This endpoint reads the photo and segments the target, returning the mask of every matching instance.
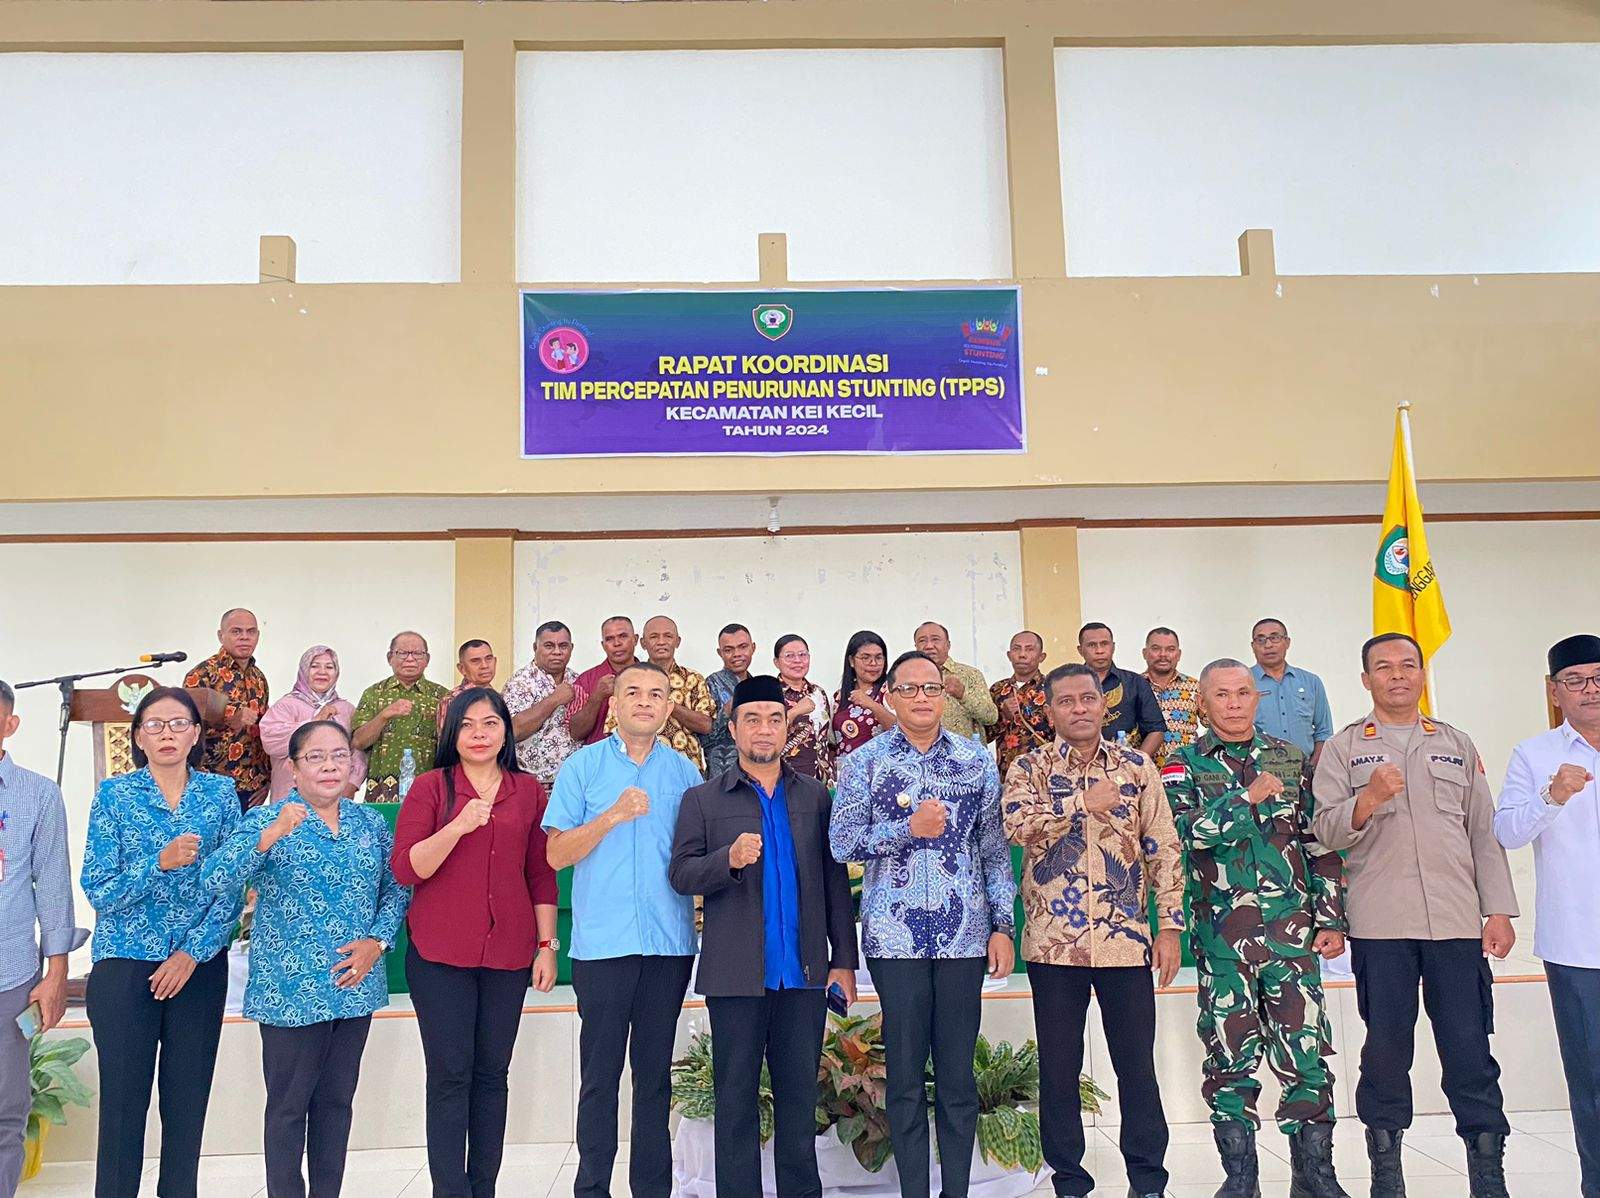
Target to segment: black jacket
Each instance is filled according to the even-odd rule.
[[[764,943],[763,872],[760,861],[739,871],[728,868],[728,849],[742,832],[762,833],[761,799],[738,765],[683,794],[668,872],[670,884],[678,893],[704,896],[702,938],[694,989],[704,997],[759,996],[764,992]],[[826,786],[783,765],[782,774],[792,836],[800,901],[800,943],[802,968],[810,985],[824,985],[830,969],[856,969],[858,961],[855,921],[847,868],[833,859],[827,840],[832,801]]]

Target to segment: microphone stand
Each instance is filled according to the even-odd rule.
[[[56,781],[59,788],[64,774],[64,762],[71,719],[72,705],[76,684],[82,680],[109,675],[120,675],[139,669],[154,669],[165,663],[155,662],[60,676],[14,684],[13,690],[20,690],[39,686],[54,685],[58,687],[60,694],[58,763]]]

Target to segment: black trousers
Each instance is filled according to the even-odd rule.
[[[144,1161],[145,1127],[153,1081],[157,1090],[162,1132],[158,1192],[162,1198],[197,1198],[198,1164],[228,985],[227,955],[223,952],[197,967],[183,988],[168,1000],[155,1000],[148,981],[160,962],[110,958],[94,963],[87,984],[87,1006],[99,1067],[99,1128],[95,1188],[96,1198],[137,1198]]]
[[[405,966],[422,1042],[426,1077],[426,1139],[434,1198],[493,1198],[503,1153],[508,1097],[508,1073],[530,976],[528,969],[463,968],[428,961],[408,945]]]
[[[708,997],[706,1003],[711,1023],[715,1093],[714,1152],[718,1198],[751,1198],[762,1193],[758,1098],[763,1059],[768,1067],[774,1106],[774,1148],[776,1187],[779,1198],[819,1198],[822,1193],[815,1148],[818,1069],[826,1012],[824,989],[768,990],[760,997]]]
[[[580,1082],[576,1126],[579,1161],[574,1198],[610,1198],[611,1173],[618,1147],[618,1098],[625,1053],[630,1061],[633,1092],[629,1177],[632,1198],[669,1198],[672,1187],[671,1141],[668,1126],[670,1107],[670,1070],[677,1024],[693,963],[693,956],[638,956],[572,961],[572,980],[580,1016]]]
[[[880,1000],[887,1071],[886,1102],[893,1153],[899,1175],[902,1198],[927,1198],[930,1193],[926,1072],[931,1054],[936,1083],[934,1119],[940,1158],[943,1198],[967,1198],[979,1103],[973,1067],[975,1044],[981,1017],[981,994],[986,958],[936,960],[868,958],[867,964]]]
[[[1028,969],[1040,1057],[1040,1118],[1043,1153],[1053,1172],[1057,1195],[1088,1195],[1094,1188],[1094,1179],[1082,1166],[1085,1144],[1079,1085],[1084,1053],[1084,1036],[1091,989],[1098,999],[1103,1030],[1116,1076],[1121,1116],[1120,1146],[1131,1188],[1140,1193],[1165,1192],[1169,1177],[1163,1163],[1169,1137],[1154,1066],[1155,1002],[1151,971],[1144,967],[1092,968],[1029,962]]]
[[[338,1198],[342,1187],[352,1115],[352,1103],[371,1020],[370,1015],[290,1027],[260,1026],[266,1097],[263,1138],[268,1198],[307,1198],[306,1177],[301,1173],[304,1160],[309,1178],[310,1198]]]
[[[1442,1066],[1442,1085],[1460,1135],[1510,1132],[1499,1084],[1500,1068],[1490,1052],[1489,1036],[1493,1030],[1492,975],[1478,939],[1426,940],[1352,938],[1352,963],[1356,982],[1358,1009],[1367,1031],[1355,1095],[1357,1112],[1363,1124],[1382,1131],[1404,1130],[1411,1125],[1413,1111],[1410,1072],[1413,1061],[1419,985]]]
[[[1581,1164],[1583,1198],[1600,1198],[1600,969],[1568,966],[1546,961],[1545,969],[1568,1090],[1577,1150]]]

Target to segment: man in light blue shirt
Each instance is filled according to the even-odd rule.
[[[1291,642],[1283,621],[1266,617],[1253,626],[1251,643],[1257,664],[1251,671],[1261,695],[1256,718],[1257,730],[1297,745],[1307,757],[1309,767],[1314,769],[1324,744],[1334,735],[1331,709],[1322,680],[1310,671],[1290,666],[1286,659]]]
[[[31,1003],[39,1003],[41,1029],[55,1027],[65,1010],[68,953],[86,942],[88,930],[76,927],[66,840],[66,821],[62,794],[54,782],[18,766],[3,744],[18,728],[12,689],[0,681],[0,1198],[15,1195],[23,1163],[25,1130],[31,1106],[29,1045],[16,1020]],[[41,953],[46,963],[41,977]]]
[[[685,791],[703,781],[696,765],[657,738],[672,710],[670,678],[658,665],[638,661],[617,673],[611,701],[617,732],[570,755],[560,770],[544,820],[550,865],[558,870],[573,865],[572,980],[580,1016],[580,1079],[576,1131],[579,1162],[574,1198],[610,1198],[610,1179],[618,1144],[617,1104],[624,1054],[631,1052],[633,1097],[629,1173],[632,1198],[669,1198],[671,1192],[670,1071],[675,1032],[696,949],[692,899],[671,889],[668,867],[680,804]]]
[[[1577,634],[1556,643],[1548,652],[1547,695],[1564,716],[1561,726],[1521,742],[1512,753],[1494,822],[1495,836],[1507,850],[1533,844],[1537,890],[1534,950],[1544,963],[1569,1093],[1577,1151],[1581,1162],[1583,1198],[1600,1198],[1600,1042],[1594,1031],[1600,1024],[1600,938],[1596,934],[1596,912],[1600,905],[1600,782],[1600,637]]]

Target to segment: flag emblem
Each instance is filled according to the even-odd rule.
[[[1376,565],[1376,576],[1379,581],[1400,590],[1410,590],[1410,560],[1407,531],[1403,525],[1390,530],[1381,542]]]
[[[787,334],[793,326],[793,311],[788,305],[772,303],[757,305],[752,314],[756,330],[764,337],[771,341],[777,341]]]

